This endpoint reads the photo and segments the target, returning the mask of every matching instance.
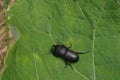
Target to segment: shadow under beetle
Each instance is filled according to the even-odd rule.
[[[57,45],[53,45],[51,49],[51,53],[56,57],[58,57],[62,59],[62,61],[63,59],[66,65],[67,68],[68,64],[71,68],[72,70],[73,68],[71,65],[71,63],[75,63],[79,61],[79,57],[78,54],[83,54],[88,52],[75,52],[69,49],[73,46],[71,44],[70,47],[66,47],[65,45],[61,44],[62,45],[58,44]]]

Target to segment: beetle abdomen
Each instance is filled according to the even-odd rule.
[[[68,51],[67,51],[66,55],[62,58],[65,58],[63,59],[69,62],[74,63],[78,61],[79,60],[79,56],[72,51],[70,50]]]

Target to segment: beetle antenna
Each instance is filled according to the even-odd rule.
[[[69,66],[70,66],[73,71],[74,69],[70,63]]]
[[[63,68],[67,68],[68,64],[70,66],[73,71],[74,69],[71,64],[66,61],[64,61],[66,66]]]

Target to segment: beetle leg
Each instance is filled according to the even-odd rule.
[[[72,46],[71,42],[70,45],[68,48],[71,48]]]
[[[90,52],[88,51],[84,52],[75,52],[78,54],[84,54]]]
[[[71,68],[73,71],[73,68],[71,64],[68,64]]]
[[[66,61],[64,61],[66,66],[64,67],[65,69],[68,65],[68,62]]]
[[[67,65],[63,68],[67,68],[68,64],[70,66],[73,71],[73,68],[71,64],[69,62],[65,61],[65,65]]]

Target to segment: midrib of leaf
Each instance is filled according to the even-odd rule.
[[[93,64],[92,62],[93,68],[93,79],[96,80],[95,71],[95,64],[94,60],[95,62],[94,57],[94,51],[95,39],[95,35],[96,29],[94,28],[93,33],[92,37],[93,35],[92,48],[92,60]],[[81,7],[80,7],[78,3],[77,4],[78,7],[82,13],[83,16],[88,23],[89,21],[84,13],[84,12]],[[91,25],[91,24],[90,23],[90,25]]]
[[[95,38],[96,32],[96,27],[99,27],[97,25],[99,21],[100,20],[102,15],[104,11],[104,7],[106,3],[105,1],[105,3],[102,10],[100,15],[97,20],[95,24],[94,22],[93,36],[92,34],[93,38],[91,39],[93,39],[92,44],[92,54],[93,64],[92,62],[93,68],[93,80],[96,80],[96,75],[95,62],[95,42],[96,36]]]
[[[92,41],[92,58],[93,72],[93,80],[96,80],[96,75],[95,62],[95,51],[94,53],[95,45],[95,41],[96,37],[95,39],[96,31],[96,29],[98,22],[101,17],[104,10],[104,7],[107,1],[106,1],[104,5],[100,15],[97,20],[96,23],[92,23],[95,25],[93,26],[92,26],[90,21],[88,19],[86,15],[85,16],[84,12],[81,7],[78,3],[79,2],[76,3],[78,7],[82,13],[83,16],[87,22],[89,22],[89,24],[93,27],[95,28],[93,28]]]
[[[92,54],[93,64],[92,62],[93,68],[93,79],[96,80],[96,76],[95,73],[96,75],[95,68],[95,58],[94,60],[95,56],[94,50],[95,46],[95,40],[96,28],[94,28],[93,32],[93,36],[92,49]]]

